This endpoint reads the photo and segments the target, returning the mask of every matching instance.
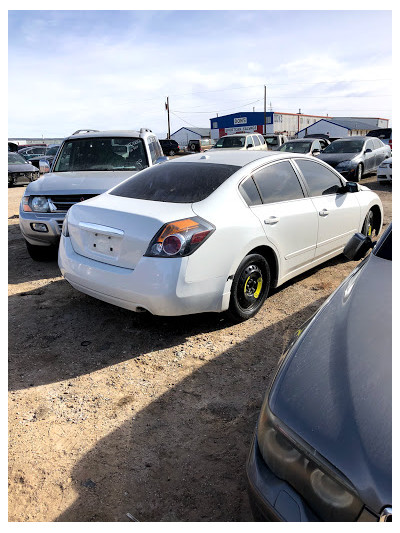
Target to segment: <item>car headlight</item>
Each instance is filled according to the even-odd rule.
[[[351,160],[341,161],[337,166],[336,169],[346,170],[357,167],[357,163]]]
[[[294,435],[270,410],[267,397],[262,408],[258,425],[257,435],[258,445],[263,459],[274,474],[288,483],[299,493],[318,516],[325,521],[355,521],[361,512],[363,505],[351,484],[318,455],[299,437]]]
[[[49,212],[50,210],[49,204],[47,198],[42,196],[32,197],[30,204],[32,211],[37,212]]]

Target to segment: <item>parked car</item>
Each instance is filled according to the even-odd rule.
[[[179,153],[180,149],[179,145],[176,140],[170,139],[160,139],[159,141],[162,148],[163,152],[166,156],[173,156]]]
[[[48,147],[47,147],[44,154],[40,155],[33,155],[29,157],[29,160],[31,164],[38,168],[40,167],[40,161],[47,161],[49,168],[49,170],[55,157],[60,146],[61,145],[52,145]]]
[[[240,150],[263,151],[267,151],[268,147],[262,135],[257,133],[253,133],[251,134],[237,134],[227,135],[222,137],[217,140],[212,150],[231,150]]]
[[[390,147],[385,145],[378,139],[365,136],[354,136],[347,138],[339,139],[332,142],[318,157],[329,164],[345,177],[352,180],[359,182],[364,175],[375,171],[382,161],[391,156],[391,152]]]
[[[367,133],[367,136],[375,137],[381,140],[384,144],[389,145],[392,150],[392,128],[377,128],[379,129],[372,130]]]
[[[19,146],[17,144],[10,141],[8,141],[8,152],[17,152],[19,148]]]
[[[379,166],[377,170],[377,181],[383,184],[391,184],[392,182],[392,157],[390,157],[382,162]]]
[[[44,155],[46,151],[47,146],[46,145],[42,145],[40,146],[26,147],[18,150],[18,153],[23,156],[27,161],[31,158],[29,157],[34,157],[38,155]]]
[[[190,140],[188,142],[187,150],[193,152],[201,152],[206,151],[213,147],[215,143],[214,139],[208,138],[204,138],[200,139],[196,139]]]
[[[288,141],[288,140],[287,136],[279,134],[265,134],[267,135],[263,135],[265,142],[266,143],[269,150],[277,150],[283,144]]]
[[[352,272],[309,321],[297,331],[280,362],[280,366],[265,396],[247,463],[247,474],[251,507],[256,520],[308,522],[315,521],[355,521],[364,522],[391,521],[392,487],[392,428],[391,397],[392,371],[391,365],[392,231],[390,224],[370,255]],[[350,259],[360,259],[372,245],[370,238],[358,233],[346,246],[345,251]]]
[[[19,221],[21,231],[25,239],[28,252],[34,260],[46,260],[53,257],[59,241],[63,220],[70,206],[85,199],[98,195],[127,178],[147,167],[161,163],[167,160],[156,137],[150,130],[143,128],[139,131],[93,131],[78,132],[66,138],[58,151],[52,166],[52,171],[28,186],[20,204]]]
[[[8,152],[8,187],[12,187],[14,185],[26,185],[39,178],[39,174],[38,169],[25,160],[21,155],[16,152]]]
[[[64,223],[59,252],[59,266],[64,277],[75,288],[97,298],[134,311],[146,310],[156,315],[183,315],[192,313],[229,311],[234,320],[239,321],[252,317],[259,311],[270,289],[341,253],[350,236],[364,227],[367,220],[375,231],[379,231],[382,223],[382,205],[378,196],[366,187],[348,182],[326,164],[311,157],[275,152],[264,152],[211,150],[205,154],[194,154],[145,170],[102,195],[72,206]]]
[[[309,139],[318,139],[320,143],[321,149],[322,150],[324,150],[327,146],[331,144],[332,140],[329,139],[328,135],[322,134],[308,134],[304,136],[304,138]]]
[[[278,150],[283,152],[294,153],[298,153],[310,155],[315,156],[319,155],[322,150],[321,143],[319,139],[310,139],[302,138],[300,139],[294,139],[287,142],[282,145]]]

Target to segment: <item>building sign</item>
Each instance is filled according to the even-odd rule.
[[[225,133],[229,135],[231,134],[240,133],[252,133],[257,131],[257,125],[253,125],[251,126],[242,126],[237,127],[225,128]]]
[[[234,118],[234,122],[235,126],[237,124],[247,124],[247,117],[240,117],[238,118]]]

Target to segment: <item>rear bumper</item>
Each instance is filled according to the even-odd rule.
[[[96,298],[120,307],[135,311],[146,309],[152,314],[166,316],[175,316],[205,312],[221,312],[230,293],[224,294],[227,283],[225,278],[220,277],[193,283],[186,282],[185,277],[188,258],[172,259],[142,257],[134,269],[123,268],[111,265],[87,258],[76,253],[71,245],[71,239],[62,236],[59,249],[59,265],[62,275],[73,287],[82,292]]]
[[[300,496],[289,484],[275,476],[267,466],[262,457],[258,448],[257,440],[256,436],[254,436],[247,462],[247,467],[248,491],[250,504],[255,521],[276,521],[299,522],[311,522],[320,521]]]

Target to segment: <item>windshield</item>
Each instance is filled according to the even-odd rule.
[[[52,147],[47,149],[46,151],[46,155],[54,155],[56,154],[59,147],[59,145]]]
[[[240,148],[245,146],[246,137],[244,136],[237,136],[233,137],[226,136],[221,138],[219,138],[214,147],[217,148]]]
[[[119,170],[141,170],[149,166],[143,140],[139,138],[105,137],[90,138],[70,139],[63,144],[62,149],[55,166],[54,172],[99,171],[106,170],[112,171]]]
[[[8,153],[8,164],[27,164],[27,162],[20,154],[16,153]]]
[[[274,136],[270,136],[272,137],[264,137],[265,141],[268,145],[274,145],[274,146],[278,145],[278,138]]]
[[[338,140],[334,141],[323,150],[323,153],[357,153],[361,152],[364,144],[364,140]]]
[[[309,152],[311,148],[311,142],[287,142],[282,145],[279,149],[280,151],[289,152],[300,153],[304,153],[304,154]]]

